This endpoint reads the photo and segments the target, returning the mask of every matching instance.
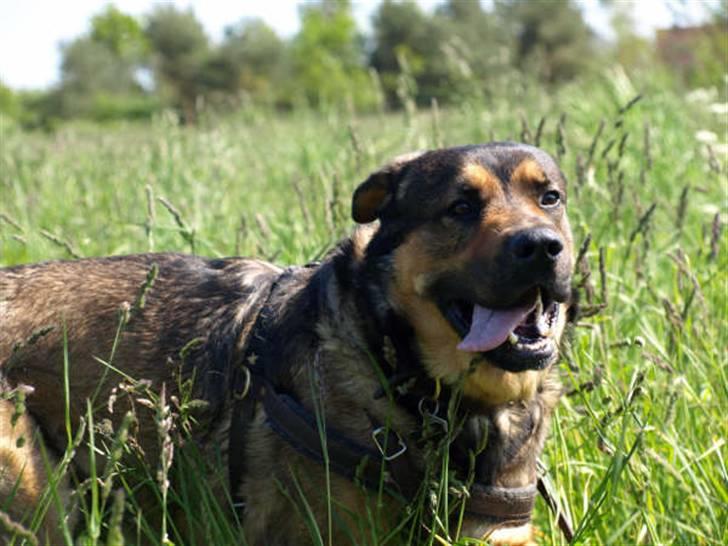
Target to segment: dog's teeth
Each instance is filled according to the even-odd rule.
[[[549,319],[544,310],[543,302],[540,289],[539,288],[534,311],[536,328],[539,334],[544,337],[550,337],[552,333],[552,329],[549,323]]]
[[[551,328],[547,316],[544,314],[542,314],[536,318],[536,327],[538,332],[540,336],[549,337],[551,334]]]
[[[540,290],[539,288],[537,295],[536,302],[534,310],[537,323],[538,322],[539,322],[543,315],[543,303]]]
[[[509,335],[508,339],[510,344],[512,345],[516,345],[518,342],[518,336],[513,332],[512,331]]]

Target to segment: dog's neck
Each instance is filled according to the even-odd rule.
[[[369,238],[366,253],[356,246],[362,242],[353,238],[339,246],[331,262],[333,273],[326,282],[338,283],[338,290],[330,291],[339,299],[351,298],[359,315],[359,324],[363,326],[365,352],[378,360],[390,387],[399,387],[400,383],[410,381],[409,389],[395,388],[395,402],[401,410],[412,413],[419,420],[421,416],[422,400],[438,395],[441,407],[445,407],[453,393],[451,388],[431,378],[424,367],[413,329],[409,322],[388,303],[386,279],[391,275],[387,268],[391,266],[385,249],[391,246],[386,237],[375,238],[373,249]],[[465,469],[468,463],[468,453],[475,451],[478,445],[488,446],[476,456],[475,480],[485,485],[512,488],[525,487],[537,482],[537,458],[541,452],[551,413],[559,398],[561,390],[555,373],[543,373],[535,398],[528,400],[490,406],[461,401],[458,418],[464,419],[463,430],[453,445],[452,454],[455,464]],[[322,307],[321,312],[327,313],[336,312]],[[354,271],[348,269],[353,262],[355,266]]]

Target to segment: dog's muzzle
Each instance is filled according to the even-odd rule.
[[[516,231],[503,242],[499,254],[494,260],[495,267],[487,268],[474,262],[471,269],[471,278],[481,280],[471,284],[469,291],[478,293],[482,286],[488,286],[487,294],[482,298],[465,295],[468,291],[460,289],[459,294],[451,299],[440,299],[440,310],[462,339],[457,349],[467,352],[482,354],[486,360],[501,368],[515,372],[532,369],[542,369],[553,363],[557,355],[561,320],[571,293],[571,265],[565,242],[559,233],[546,226]]]

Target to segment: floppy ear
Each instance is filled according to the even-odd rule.
[[[365,181],[358,186],[354,193],[352,203],[352,217],[358,223],[368,223],[377,219],[384,208],[391,200],[396,187],[396,184],[406,165],[424,153],[424,151],[416,151],[396,157],[394,160],[369,176]]]

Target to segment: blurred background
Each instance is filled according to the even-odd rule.
[[[203,115],[218,115],[251,107],[285,111],[302,108],[343,109],[357,113],[441,105],[484,100],[528,86],[556,88],[593,78],[616,66],[635,78],[682,91],[701,88],[724,104],[728,55],[728,3],[724,0],[531,0],[382,0],[313,0],[301,3],[292,0],[225,2],[219,0],[158,2],[139,0],[58,2],[37,0],[24,2],[5,1],[0,13],[0,114],[3,123],[26,129],[52,129],[67,120],[106,122],[149,119],[163,112],[173,114],[181,124],[195,124]]]

